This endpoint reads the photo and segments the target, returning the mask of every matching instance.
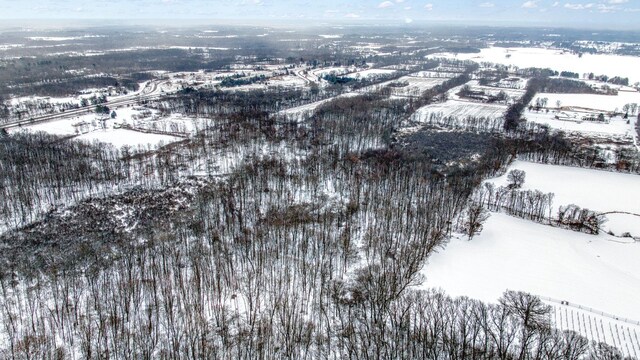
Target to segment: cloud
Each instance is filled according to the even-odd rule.
[[[405,18],[405,23],[408,24],[412,23],[414,21],[410,18]]]
[[[396,3],[402,3],[405,1],[403,0],[395,0]]]
[[[404,10],[410,10],[413,8],[411,6],[408,6],[404,7]]]
[[[559,3],[561,2],[557,1],[553,3],[552,7],[557,7],[561,4]]]
[[[394,6],[394,3],[390,1],[385,1],[381,3],[376,7],[381,8],[386,8]]]
[[[429,3],[425,5],[424,8],[428,11],[432,11],[433,9],[433,4],[431,3]]]
[[[594,7],[594,4],[592,3],[583,4],[575,3],[566,3],[564,6],[565,8],[573,10],[581,10],[590,9]]]
[[[610,6],[603,4],[598,4],[597,7],[598,11],[602,13],[610,13],[615,12],[618,8],[615,6]]]
[[[537,2],[539,1],[537,0],[531,0],[523,3],[521,7],[524,8],[536,8],[538,6]]]
[[[491,8],[495,7],[495,4],[490,2],[484,2],[479,5],[479,7],[486,8]]]
[[[346,18],[353,18],[351,19],[359,18],[360,16],[360,15],[353,13],[349,13],[343,16]]]
[[[239,4],[244,5],[250,5],[259,6],[263,6],[264,4],[263,0],[244,0]]]
[[[627,0],[608,0],[607,2],[610,4],[621,4],[626,3],[629,1]]]

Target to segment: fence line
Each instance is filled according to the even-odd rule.
[[[594,314],[612,319],[618,321],[633,325],[637,325],[640,326],[640,321],[630,319],[621,317],[588,307],[566,301],[543,296],[537,296],[543,300],[553,302],[562,305],[578,309],[589,312]]]

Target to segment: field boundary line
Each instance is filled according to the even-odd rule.
[[[585,311],[593,314],[605,317],[618,321],[633,325],[640,326],[640,321],[622,317],[595,309],[566,301],[543,296],[538,296],[540,299],[551,302],[561,305]]]

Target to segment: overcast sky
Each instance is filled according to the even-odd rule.
[[[464,0],[382,0],[374,1],[364,0],[348,1],[326,0],[232,0],[228,1],[212,0],[116,0],[94,1],[72,0],[0,0],[0,19],[167,19],[227,19],[231,20],[250,19],[276,20],[297,19],[311,24],[332,21],[363,23],[370,20],[417,24],[446,21],[461,21],[474,23],[504,25],[535,25],[640,29],[638,19],[640,15],[640,0],[576,0],[566,1],[544,0],[482,0],[478,1]]]

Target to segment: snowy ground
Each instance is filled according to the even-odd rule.
[[[602,342],[615,346],[626,356],[630,356],[634,358],[640,358],[640,323],[636,322],[627,322],[614,316],[603,315],[597,310],[586,310],[579,308],[581,306],[576,304],[563,305],[556,301],[544,301],[553,307],[552,320],[554,324],[558,329],[575,331],[588,339],[597,343]]]
[[[445,77],[433,78],[413,76],[412,74],[407,76],[403,76],[397,79],[383,82],[356,90],[360,93],[366,93],[378,91],[389,85],[396,85],[391,87],[391,95],[401,97],[417,97],[421,96],[423,92],[443,83],[449,79]]]
[[[155,148],[162,145],[181,140],[188,134],[198,129],[199,120],[180,116],[174,113],[171,117],[158,118],[155,110],[138,107],[124,107],[115,109],[118,116],[114,119],[108,117],[103,120],[97,114],[88,114],[71,118],[51,121],[27,126],[12,128],[11,132],[27,131],[32,132],[42,131],[50,134],[64,136],[75,136],[75,140],[98,141],[111,144],[117,147],[127,145],[135,147],[139,146]],[[167,133],[163,134],[145,133],[119,128],[120,124],[126,124],[135,128]],[[175,134],[181,136],[171,136]]]
[[[430,104],[419,109],[412,115],[411,120],[416,122],[436,124],[449,127],[464,128],[472,128],[470,127],[482,128],[475,123],[488,126],[492,123],[500,122],[507,108],[506,105],[481,103],[458,100],[449,100],[443,103]],[[473,121],[468,119],[476,119]]]
[[[476,86],[472,86],[469,88],[473,91],[479,91],[483,92],[487,95],[494,96],[498,95],[500,92],[504,92],[509,99],[509,103],[514,102],[519,99],[524,95],[525,91],[524,89],[492,86],[484,86],[478,85]]]
[[[596,54],[598,55],[585,54],[581,57],[562,50],[538,48],[508,48],[492,47],[483,49],[480,53],[466,54],[455,54],[447,53],[429,55],[433,58],[441,57],[454,58],[461,60],[472,60],[478,62],[488,62],[524,68],[532,67],[543,68],[549,68],[556,71],[571,71],[581,74],[593,72],[597,75],[618,76],[629,77],[630,84],[640,81],[640,57]]]
[[[343,75],[348,73],[357,71],[358,69],[356,67],[352,66],[350,67],[332,67],[312,70],[311,73],[312,74],[318,79],[323,77],[324,76],[332,74],[339,75]]]
[[[425,279],[424,287],[440,287],[453,296],[467,296],[494,303],[506,289],[528,292],[537,295],[546,296],[578,304],[634,320],[640,320],[640,312],[637,301],[640,297],[640,245],[631,239],[626,241],[605,234],[594,236],[536,223],[499,213],[492,213],[481,234],[469,241],[463,236],[454,238],[438,253],[431,256],[424,270]]]
[[[428,105],[418,110],[419,115],[421,118],[425,115],[431,113],[440,113],[443,117],[454,116],[461,118],[470,117],[501,117],[506,110],[506,106],[502,105],[470,102],[454,100],[449,100],[449,101],[442,103]]]
[[[103,130],[98,130],[83,134],[74,139],[92,142],[97,141],[111,144],[118,148],[125,146],[139,147],[137,146],[147,147],[154,149],[160,146],[168,144],[182,139],[178,137],[149,133],[145,133],[124,129],[107,129]]]
[[[590,235],[517,218],[501,213],[491,213],[481,233],[468,242],[467,236],[457,235],[438,253],[431,256],[424,270],[426,278],[423,287],[440,287],[453,296],[467,296],[494,303],[506,289],[528,292],[540,296],[554,307],[553,321],[559,329],[574,329],[591,340],[602,341],[620,348],[625,354],[636,356],[640,353],[640,343],[637,338],[640,333],[640,311],[637,301],[640,297],[640,242],[619,235],[626,230],[640,235],[640,217],[632,214],[640,214],[640,176],[596,170],[515,161],[509,169],[525,170],[526,177],[523,189],[537,190],[555,193],[553,208],[572,203],[601,212],[615,211],[619,213],[606,215],[609,219],[603,229],[612,229],[616,236],[603,232],[599,235]],[[507,185],[506,175],[488,181],[498,186]],[[568,306],[559,302],[569,302]]]
[[[627,104],[636,103],[640,104],[640,93],[634,90],[632,91],[619,91],[617,95],[583,94],[566,94],[544,93],[538,93],[530,103],[535,106],[537,99],[548,98],[547,108],[557,108],[557,101],[560,101],[560,105],[563,109],[568,108],[576,107],[584,109],[590,109],[594,111],[606,113],[607,112],[619,111],[622,112],[623,106]]]
[[[361,94],[354,92],[350,92],[343,94],[337,96],[303,105],[287,109],[281,111],[276,115],[282,116],[286,116],[289,118],[297,119],[299,122],[305,115],[310,115],[320,106],[328,102],[341,97],[353,97]]]
[[[590,114],[585,112],[563,111],[560,113],[553,111],[546,112],[542,111],[538,112],[534,111],[525,111],[524,116],[527,120],[535,123],[548,125],[550,128],[560,130],[567,132],[574,132],[589,136],[590,135],[615,135],[627,138],[632,142],[635,132],[635,117],[629,117],[629,124],[627,124],[627,119],[617,116],[610,119],[607,115],[608,123],[601,123],[589,121],[582,121],[581,118]],[[574,120],[562,120],[554,118],[557,115],[561,117],[568,116],[574,117]]]
[[[352,73],[347,74],[346,76],[359,79],[364,79],[372,77],[387,75],[391,75],[395,73],[397,71],[390,69],[368,69],[366,70],[360,71]]]
[[[636,236],[640,236],[640,176],[636,175],[589,169],[533,163],[524,161],[515,161],[509,169],[519,169],[526,172],[526,177],[522,189],[539,190],[545,193],[554,193],[552,214],[556,214],[559,206],[573,204],[599,212],[621,212],[618,214],[607,214],[609,221],[604,224],[604,229],[613,231],[617,236],[627,231]],[[507,186],[507,174],[489,181],[498,186]],[[638,216],[621,213],[639,214]]]

